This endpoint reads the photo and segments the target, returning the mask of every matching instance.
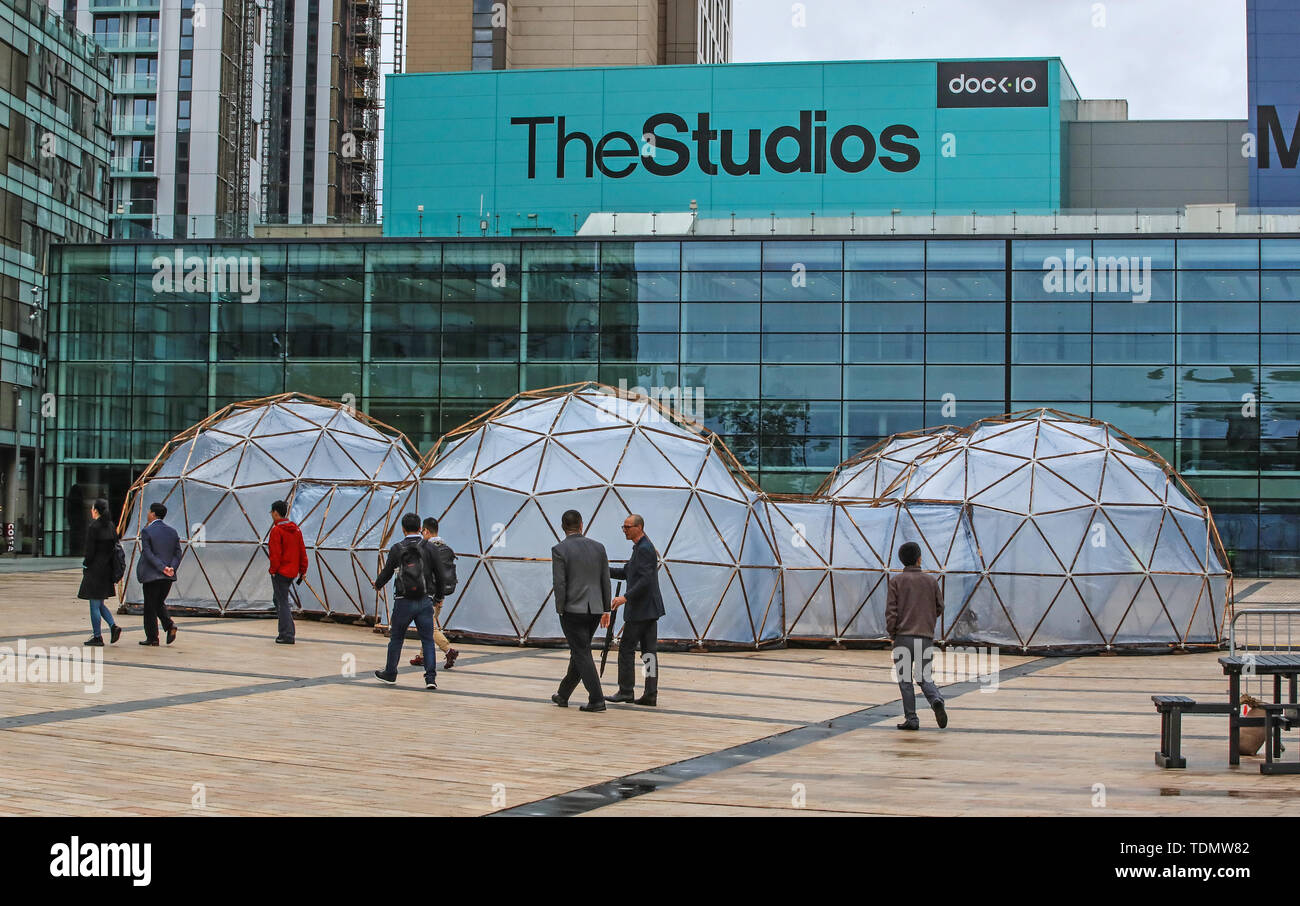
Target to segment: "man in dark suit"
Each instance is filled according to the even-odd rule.
[[[603,545],[584,536],[582,518],[577,511],[567,510],[560,520],[566,537],[552,548],[553,584],[556,605],[562,629],[570,650],[569,667],[552,701],[560,707],[567,707],[569,697],[581,679],[588,693],[588,703],[579,709],[588,712],[606,711],[606,704],[591,650],[591,640],[598,626],[607,626],[611,605],[611,592],[607,554]]]
[[[139,645],[159,646],[158,625],[160,621],[167,634],[167,645],[173,644],[179,629],[167,612],[165,601],[175,579],[182,552],[178,533],[163,521],[168,509],[160,502],[154,502],[149,507],[146,524],[141,530],[137,577],[142,585],[144,600],[143,620],[146,637]]]
[[[612,609],[626,605],[623,630],[620,641],[618,663],[618,692],[607,700],[613,702],[633,702],[638,705],[657,706],[657,621],[666,613],[657,577],[658,561],[657,551],[644,531],[644,517],[631,513],[624,521],[622,527],[625,537],[633,543],[633,553],[623,568],[610,567],[611,578],[628,581],[626,594],[612,599]],[[645,691],[642,698],[635,699],[635,648],[640,645],[645,673]]]

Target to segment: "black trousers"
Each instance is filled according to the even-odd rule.
[[[636,649],[639,645],[646,667],[646,690],[657,689],[657,620],[626,621],[620,638],[618,660],[618,680],[620,693],[633,693],[635,688],[635,671]]]
[[[561,613],[560,618],[561,627],[569,647],[570,655],[568,670],[560,684],[558,692],[561,699],[567,701],[581,680],[588,694],[589,704],[604,702],[604,697],[591,649],[592,638],[599,627],[600,615]]]
[[[144,631],[148,640],[157,642],[159,638],[158,622],[160,621],[164,630],[170,631],[175,624],[167,612],[165,601],[173,584],[171,579],[161,579],[142,583],[142,587],[144,599],[143,616]]]

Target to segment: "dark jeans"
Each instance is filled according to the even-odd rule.
[[[385,674],[392,675],[397,672],[406,632],[411,623],[415,623],[422,645],[426,681],[434,681],[436,677],[436,648],[433,635],[434,627],[433,600],[427,596],[421,599],[395,598],[390,623],[388,653]]]
[[[168,632],[176,625],[169,615],[164,602],[174,582],[169,579],[160,579],[142,583],[144,600],[143,621],[146,638],[150,641],[157,642],[159,638],[158,622],[161,622],[163,629]]]
[[[295,626],[291,606],[289,601],[291,586],[295,579],[277,574],[272,574],[273,598],[278,617],[278,638],[290,641],[295,640]]]
[[[102,600],[91,599],[89,603],[93,637],[97,638],[101,637],[101,614],[111,628],[116,625],[111,611]]]
[[[642,658],[646,665],[646,681],[647,691],[654,687],[657,691],[657,620],[626,621],[620,640],[618,663],[618,680],[620,693],[633,693],[635,688],[635,649],[640,646]]]
[[[920,667],[916,674],[916,679],[929,705],[944,701],[932,678],[931,660],[934,651],[932,638],[918,636],[898,635],[894,640],[892,655],[895,674],[901,692],[905,718],[909,720],[917,719],[915,696],[913,685],[914,668]]]
[[[559,686],[558,695],[566,702],[581,680],[588,694],[589,704],[596,704],[605,701],[591,649],[592,638],[599,626],[601,615],[561,613],[560,618],[561,627],[570,650],[569,667]]]

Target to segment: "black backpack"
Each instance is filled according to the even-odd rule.
[[[413,543],[406,543],[399,552],[399,567],[396,578],[395,589],[398,597],[410,599],[422,599],[427,595],[425,565],[420,543],[417,538]]]
[[[114,583],[120,582],[125,575],[126,571],[126,559],[124,550],[120,541],[115,541],[112,556],[112,578]]]
[[[456,556],[453,550],[443,542],[433,542],[431,546],[439,572],[438,578],[441,585],[438,591],[438,598],[446,598],[454,593],[457,583],[457,579],[455,563]]]

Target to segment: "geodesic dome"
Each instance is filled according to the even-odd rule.
[[[980,420],[912,465],[883,495],[909,508],[919,504],[957,504],[965,509],[982,564],[982,575],[963,599],[947,598],[954,622],[969,629],[970,641],[1026,648],[1218,644],[1225,605],[1231,596],[1231,573],[1209,510],[1157,452],[1106,423],[1050,409],[1038,409]],[[922,566],[943,568],[945,561],[926,558]]]
[[[367,482],[335,483],[320,481],[302,481],[295,487],[289,515],[301,528],[309,554],[309,571],[303,587],[311,592],[298,596],[305,611],[387,622],[387,605],[370,584],[382,567],[383,557],[379,555],[388,527],[394,522],[392,510],[398,495],[410,487],[410,482],[392,483]]]
[[[894,552],[909,540],[921,544],[928,569],[936,570],[946,601],[966,599],[981,577],[982,565],[966,508],[951,504],[851,502],[770,498],[767,507],[780,560],[786,639],[796,641],[882,641],[888,638],[885,621],[889,577],[901,569]],[[937,630],[940,638],[964,637],[966,626],[953,624],[962,619],[958,609],[946,608]]]
[[[924,568],[937,574],[947,600],[938,638],[1035,650],[1217,644],[1232,588],[1221,543],[1207,507],[1156,452],[1103,422],[1045,408],[985,419],[961,430],[949,426],[891,437],[841,465],[812,498],[774,497],[762,493],[715,435],[654,401],[591,382],[519,394],[447,435],[418,468],[405,437],[332,401],[289,394],[230,405],[171,441],[132,488],[121,524],[130,564],[123,599],[136,604],[142,597],[133,573],[143,509],[156,499],[166,503],[186,550],[171,603],[200,610],[267,610],[272,599],[265,548],[271,501],[285,498],[306,539],[311,563],[307,582],[295,591],[304,609],[388,623],[388,589],[376,594],[370,585],[406,511],[440,518],[442,534],[458,553],[459,586],[442,613],[445,628],[474,637],[549,643],[562,638],[551,595],[550,548],[561,538],[560,514],[576,508],[617,566],[631,551],[619,528],[627,513],[641,513],[662,561],[659,577],[667,611],[658,631],[665,641],[756,646],[777,641],[883,640],[888,576],[900,569],[895,552],[907,540],[922,544]]]
[[[961,436],[961,429],[955,426],[945,425],[892,435],[871,446],[837,466],[814,494],[819,497],[863,499],[876,499],[882,496],[888,487],[919,458],[932,452],[943,444]]]
[[[631,552],[620,526],[629,513],[639,513],[661,559],[659,581],[667,615],[658,622],[661,640],[756,645],[782,637],[776,556],[755,506],[762,494],[720,441],[710,432],[653,401],[591,382],[519,394],[449,434],[429,458],[419,481],[393,509],[387,545],[398,534],[395,523],[405,511],[439,518],[441,534],[457,552],[458,589],[443,607],[444,627],[474,636],[527,642],[563,639],[552,595],[551,548],[563,537],[559,519],[565,510],[576,509],[585,519],[585,534],[605,545],[612,565],[624,563]]]
[[[168,507],[167,521],[181,536],[184,553],[168,603],[201,610],[258,610],[271,608],[271,588],[266,541],[271,526],[270,505],[279,498],[291,503],[291,514],[301,508],[293,499],[300,483],[320,482],[370,487],[394,486],[412,479],[417,462],[405,437],[372,418],[330,400],[293,393],[231,404],[171,440],[132,486],[119,528],[129,561],[123,601],[142,603],[142,590],[134,575],[139,535],[148,506],[157,500]],[[323,586],[309,525],[303,528],[311,565],[308,581],[296,588],[300,602],[309,609],[328,609],[328,599],[312,594]]]

